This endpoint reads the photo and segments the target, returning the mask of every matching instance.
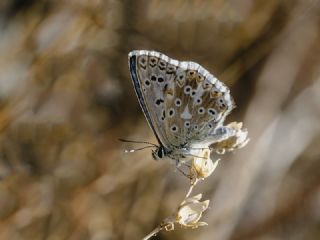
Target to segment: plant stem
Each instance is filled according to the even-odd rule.
[[[145,240],[147,240],[154,236],[157,236],[155,235],[163,229],[164,228],[159,226],[152,231],[146,236],[142,239]]]
[[[186,195],[185,199],[189,197],[191,194],[193,190],[193,189],[197,183],[198,183],[199,179],[196,179],[195,181],[191,183],[190,187]]]
[[[175,217],[173,216],[172,216],[163,220],[163,222],[157,227],[146,236],[142,239],[145,240],[147,240],[154,236],[159,232],[164,229],[167,231],[171,231],[174,230]]]

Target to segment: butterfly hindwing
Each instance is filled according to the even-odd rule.
[[[232,109],[234,105],[229,93],[229,89],[217,82],[218,80],[214,81],[218,84],[214,84],[201,73],[201,66],[189,62],[189,66],[185,69],[179,67],[174,81],[172,95],[165,97],[166,108],[168,112],[168,117],[165,122],[166,133],[171,141],[176,145],[192,145],[192,143],[204,141],[207,136],[216,129],[219,125],[223,123],[225,117]],[[171,111],[173,114],[169,115]]]

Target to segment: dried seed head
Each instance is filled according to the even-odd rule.
[[[198,222],[201,218],[203,212],[207,209],[209,204],[209,200],[203,201],[201,203],[200,199],[202,198],[202,194],[198,194],[198,195],[186,199],[180,206],[177,213],[176,218],[177,223],[184,227],[197,228],[197,227],[207,225],[207,223],[203,222]]]
[[[210,152],[208,149],[204,149],[206,150],[203,150],[199,156],[200,157],[194,157],[193,161],[192,162],[192,172],[194,177],[198,179],[202,179],[206,178],[211,175],[213,171],[214,171],[218,164],[219,160],[218,160],[213,163],[213,162],[210,158]]]

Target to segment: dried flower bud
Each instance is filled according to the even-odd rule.
[[[218,160],[213,163],[211,159],[210,158],[210,150],[206,149],[200,153],[199,157],[194,157],[193,161],[192,162],[192,171],[196,178],[201,179],[206,178],[211,175],[213,171],[214,171],[218,164],[219,160]]]
[[[185,227],[196,228],[200,226],[204,226],[208,224],[204,222],[199,222],[203,212],[207,209],[209,204],[209,200],[208,200],[201,202],[200,201],[202,197],[202,194],[201,194],[196,195],[196,196],[188,198],[184,201],[181,204],[178,210],[176,217],[176,221],[181,225]]]
[[[235,130],[235,131],[234,135],[222,141],[216,143],[211,146],[216,152],[222,154],[226,152],[224,151],[232,151],[243,147],[249,142],[248,133],[247,129],[242,129],[242,123],[234,122],[233,122],[229,124],[225,127],[229,127],[231,129]]]

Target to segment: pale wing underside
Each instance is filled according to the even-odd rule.
[[[134,51],[129,54],[129,62],[131,74],[139,100],[141,106],[149,123],[155,134],[159,142],[168,149],[180,148],[189,146],[196,142],[205,141],[208,136],[214,132],[223,122],[225,118],[234,107],[234,103],[229,90],[223,83],[218,80],[199,64],[192,62],[180,62],[155,51],[142,51]]]

